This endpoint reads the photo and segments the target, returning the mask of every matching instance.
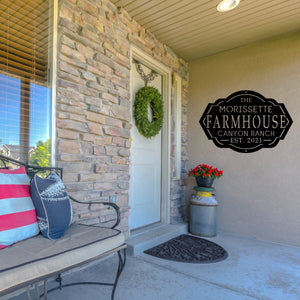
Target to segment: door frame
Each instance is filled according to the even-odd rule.
[[[164,105],[164,119],[162,127],[162,139],[161,146],[162,144],[161,169],[161,223],[170,224],[170,148],[171,140],[170,127],[171,97],[171,69],[167,67],[150,56],[135,46],[131,44],[130,58],[131,66],[132,64],[132,60],[135,59],[149,67],[160,75],[162,76],[162,97]],[[132,91],[132,70],[130,73],[130,94]],[[131,116],[133,117],[133,112],[131,112]],[[132,120],[132,126],[133,124],[133,119]],[[131,97],[132,100],[132,94]]]

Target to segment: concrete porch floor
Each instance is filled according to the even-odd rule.
[[[252,239],[223,233],[219,233],[217,237],[208,239],[217,243],[227,250],[229,257],[224,261],[208,264],[197,264],[173,262],[152,257],[143,253],[137,256],[128,256],[125,268],[119,281],[114,300],[202,300],[229,300],[240,299],[246,300],[251,299],[300,300],[300,248],[291,246]],[[94,281],[98,279],[104,281],[111,281],[117,265],[117,256],[104,260],[63,276],[64,283],[83,280]],[[77,286],[65,288],[61,291],[56,291],[48,295],[48,300],[79,300],[110,299],[111,287],[99,286]],[[10,299],[17,300],[27,299],[25,293]],[[49,280],[48,287],[52,286],[51,280]]]

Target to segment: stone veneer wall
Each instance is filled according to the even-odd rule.
[[[58,165],[64,168],[64,181],[68,189],[73,196],[84,201],[95,200],[108,201],[109,195],[115,195],[117,204],[121,207],[122,217],[120,226],[121,230],[128,233],[130,165],[130,130],[132,125],[131,114],[130,83],[130,47],[132,43],[158,61],[169,67],[174,72],[182,77],[182,174],[185,173],[187,133],[187,119],[186,115],[188,74],[187,64],[181,59],[169,48],[156,39],[154,35],[147,31],[130,17],[126,11],[118,8],[107,0],[60,0],[59,4],[58,19],[57,90],[56,121],[56,160]],[[171,181],[170,193],[171,205],[171,223],[182,221],[185,217],[185,206],[183,196],[185,181],[181,180]],[[103,210],[98,206],[89,211],[81,207],[74,207],[74,219],[84,219],[88,222],[110,221],[112,217],[112,210]]]

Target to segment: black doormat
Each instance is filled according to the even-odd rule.
[[[228,255],[225,249],[215,243],[208,240],[193,236],[189,235],[183,234],[166,242],[145,251],[144,253],[157,257],[170,260],[182,262],[195,263],[209,263],[218,262],[227,258]]]

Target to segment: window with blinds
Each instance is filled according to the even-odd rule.
[[[0,150],[2,154],[24,161],[44,166],[51,164],[51,119],[52,95],[50,77],[50,73],[52,46],[52,0],[1,0],[0,5]]]

